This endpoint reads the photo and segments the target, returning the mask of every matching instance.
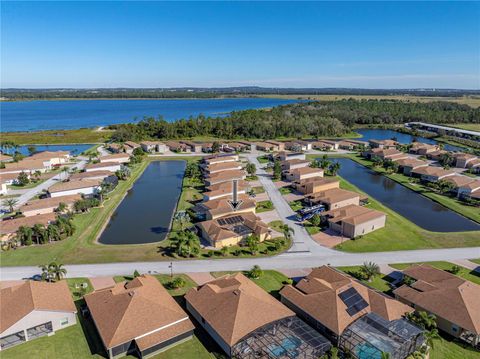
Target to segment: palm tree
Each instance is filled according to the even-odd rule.
[[[67,209],[67,205],[63,202],[60,202],[56,210],[58,213],[62,213]]]
[[[258,251],[260,241],[258,236],[254,235],[251,235],[246,238],[246,243],[249,248],[252,255],[256,255]]]
[[[35,179],[35,181],[38,181],[39,180],[41,176],[41,172],[38,170],[36,170],[33,174],[33,175]]]
[[[390,353],[388,352],[381,352],[381,359],[390,359]]]
[[[41,276],[43,282],[44,281],[50,282],[52,278],[52,274],[51,269],[49,265],[40,265],[39,268],[40,268],[42,272]]]
[[[335,176],[340,169],[341,167],[340,163],[337,161],[333,163],[329,166],[330,173],[334,176]]]
[[[363,273],[366,278],[369,282],[371,281],[373,277],[380,274],[380,270],[379,266],[375,263],[373,262],[364,262],[362,266],[360,268],[361,273]]]
[[[326,169],[331,165],[331,161],[328,160],[328,156],[327,155],[323,155],[322,158],[319,163],[320,168],[325,169]]]
[[[61,239],[60,231],[57,225],[53,223],[51,224],[49,224],[46,230],[47,232],[47,236],[50,243],[53,239],[53,241],[57,241]]]
[[[292,239],[292,235],[294,234],[294,229],[290,227],[286,224],[283,224],[281,227],[283,235],[284,235],[285,239],[290,240]]]
[[[184,257],[188,257],[192,255],[198,255],[200,248],[200,242],[197,236],[193,232],[187,231],[179,232],[174,242],[175,250],[177,255]]]
[[[32,228],[25,226],[20,226],[16,233],[16,239],[23,245],[28,245],[32,244],[33,231]]]
[[[36,239],[38,244],[46,242],[47,237],[47,233],[44,225],[42,224],[38,224],[38,223],[34,225],[32,229],[33,233],[33,235]]]
[[[60,280],[67,274],[67,270],[63,267],[63,264],[58,264],[54,262],[53,262],[51,263],[50,263],[48,267],[49,267],[53,278],[54,278],[55,281],[59,281]]]
[[[181,231],[183,231],[185,230],[185,226],[189,223],[191,219],[187,212],[183,211],[178,211],[180,212],[176,212],[174,217],[174,221],[178,223],[180,227]]]
[[[438,329],[435,328],[429,331],[425,331],[424,334],[425,342],[430,348],[434,348],[434,343],[435,339],[439,339],[440,337],[438,330]]]
[[[14,207],[17,205],[18,201],[19,200],[12,198],[8,198],[10,199],[6,199],[1,203],[5,206],[9,208],[9,212],[12,213],[14,211]]]

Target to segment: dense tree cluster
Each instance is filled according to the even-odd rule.
[[[207,136],[227,139],[242,138],[248,139],[277,138],[285,137],[294,138],[306,137],[339,136],[345,134],[354,125],[381,124],[399,124],[412,121],[420,121],[434,123],[450,123],[461,122],[480,123],[480,109],[475,109],[468,106],[454,103],[444,102],[419,103],[413,102],[377,100],[359,100],[350,99],[339,101],[325,101],[290,104],[269,109],[249,110],[233,112],[227,117],[206,117],[201,115],[195,118],[183,119],[171,123],[162,119],[146,118],[136,124],[113,125],[109,127],[116,130],[113,135],[113,141],[139,141],[146,138],[171,139],[189,138],[197,136]]]

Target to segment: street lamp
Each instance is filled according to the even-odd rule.
[[[173,277],[173,262],[170,262],[169,266],[168,266],[170,269],[170,275],[172,279]]]

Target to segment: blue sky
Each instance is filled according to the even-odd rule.
[[[50,87],[119,87],[234,86],[315,87],[410,88],[432,87],[480,89],[480,2],[474,2],[237,2],[1,2],[1,86],[37,88]]]

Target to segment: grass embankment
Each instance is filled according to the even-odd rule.
[[[463,129],[465,130],[476,131],[480,132],[480,123],[457,123],[459,124],[449,125],[451,127]]]
[[[349,252],[371,252],[438,248],[448,248],[480,246],[480,231],[443,233],[426,231],[395,212],[369,196],[370,202],[367,207],[381,211],[387,214],[386,226],[368,234],[359,239],[346,241],[335,248],[337,249]],[[340,183],[341,188],[367,195],[357,187],[341,178]]]
[[[382,167],[374,167],[371,162],[358,155],[346,155],[343,157],[347,157],[360,164],[373,170],[418,193],[474,221],[480,223],[480,211],[478,207],[470,206],[466,205],[455,197],[452,197],[434,192],[429,188],[420,183],[411,183],[412,178],[399,173],[389,173]]]
[[[458,266],[460,271],[454,275],[456,275],[464,279],[480,285],[480,273],[471,270],[462,266]],[[440,261],[435,261],[433,262],[424,262],[424,263],[432,266],[438,269],[449,271],[456,265],[450,262]],[[389,266],[399,270],[403,270],[409,267],[414,264],[420,264],[418,263],[402,263],[400,264],[389,264]]]
[[[94,129],[86,128],[70,130],[50,130],[34,132],[10,132],[2,133],[2,141],[12,141],[17,144],[75,144],[102,143],[110,139],[112,132],[107,130],[98,131]]]

